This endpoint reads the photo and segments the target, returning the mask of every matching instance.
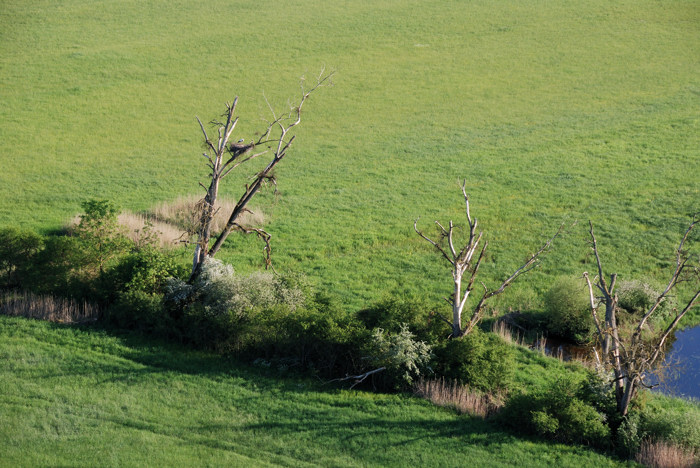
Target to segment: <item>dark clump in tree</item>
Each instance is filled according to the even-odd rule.
[[[243,138],[231,144],[232,136],[239,119],[236,113],[238,98],[234,99],[233,103],[227,103],[223,121],[211,121],[217,128],[217,139],[211,140],[203,123],[197,118],[204,137],[204,141],[207,151],[203,154],[210,170],[210,181],[204,197],[198,204],[198,221],[194,234],[197,238],[194,254],[192,271],[189,282],[193,283],[199,275],[206,258],[215,256],[229,235],[234,230],[258,235],[265,243],[266,266],[270,268],[270,234],[261,229],[245,227],[239,221],[239,216],[247,210],[247,205],[265,183],[275,183],[274,168],[286,155],[295,139],[292,130],[301,123],[302,107],[314,91],[323,86],[329,84],[333,73],[325,74],[323,70],[310,90],[305,88],[304,80],[301,81],[301,96],[297,104],[290,107],[288,112],[278,115],[270,105],[271,118],[258,138],[247,142]],[[230,214],[226,225],[210,246],[212,231],[212,223],[221,180],[241,165],[259,157],[269,157],[269,163],[253,177],[253,181],[245,186],[245,190]]]

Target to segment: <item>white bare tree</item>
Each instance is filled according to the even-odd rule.
[[[455,227],[451,219],[446,229],[440,222],[435,221],[440,231],[440,238],[435,241],[423,234],[417,227],[418,219],[414,223],[414,229],[418,235],[431,244],[451,266],[453,282],[453,293],[451,298],[447,299],[452,308],[452,319],[439,315],[452,329],[451,338],[458,338],[466,335],[472,331],[482,318],[484,306],[487,300],[504,292],[507,287],[516,279],[536,266],[538,259],[550,246],[553,241],[562,231],[563,224],[555,235],[551,238],[534,253],[527,257],[523,264],[513,273],[502,282],[498,288],[490,290],[482,281],[483,293],[474,307],[466,324],[462,325],[463,312],[474,287],[479,268],[484,257],[488,244],[485,240],[482,245],[483,232],[477,232],[477,219],[471,217],[469,198],[466,192],[466,179],[461,185],[466,208],[466,215],[469,232],[467,242],[459,251],[454,246],[454,233]],[[466,285],[463,284],[466,278]]]

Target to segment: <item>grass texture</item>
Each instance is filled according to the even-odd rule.
[[[420,398],[403,395],[384,395],[333,389],[316,382],[291,377],[280,379],[277,370],[246,367],[209,354],[148,342],[129,335],[113,336],[91,329],[71,327],[14,317],[0,316],[0,440],[0,466],[15,467],[32,466],[296,466],[515,466],[610,467],[624,465],[588,449],[517,438],[480,419],[459,415],[454,411],[437,408]]]
[[[268,112],[263,94],[278,111],[298,94],[297,81],[302,74],[311,79],[324,65],[337,71],[334,88],[320,90],[309,102],[292,151],[278,169],[279,193],[266,192],[254,202],[265,214],[278,271],[301,270],[356,309],[390,292],[426,294],[437,301],[449,292],[449,271],[411,228],[415,218],[426,231],[433,220],[464,222],[458,180],[466,178],[474,213],[490,241],[490,255],[481,270],[488,285],[510,273],[563,222],[581,221],[559,241],[538,272],[519,285],[508,300],[516,307],[536,299],[556,275],[578,275],[591,267],[584,228],[589,218],[596,224],[602,256],[620,276],[665,279],[675,246],[692,213],[700,209],[700,137],[698,111],[700,103],[700,6],[693,0],[553,1],[386,1],[323,2],[306,0],[284,2],[222,1],[38,0],[25,2],[3,1],[0,13],[0,224],[50,231],[63,225],[89,197],[109,198],[132,212],[202,191],[197,184],[207,178],[196,114],[206,122],[222,114],[224,102],[238,95],[241,120],[235,138],[251,138]],[[222,257],[244,271],[262,266],[262,247],[254,239],[237,237],[228,241]],[[222,195],[235,199],[255,168],[251,167],[222,184]]]

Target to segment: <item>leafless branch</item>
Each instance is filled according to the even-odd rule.
[[[356,375],[347,376],[342,378],[338,378],[325,382],[328,383],[339,381],[345,381],[355,379],[355,381],[351,387],[348,388],[353,389],[357,385],[363,382],[369,376],[386,370],[385,366],[375,369],[362,374]]]

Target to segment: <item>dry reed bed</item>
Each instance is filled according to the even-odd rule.
[[[663,441],[655,441],[645,440],[642,443],[638,452],[635,457],[636,462],[652,468],[691,468],[700,466],[700,458],[698,453],[691,449],[685,449],[676,445]]]
[[[36,295],[29,293],[6,293],[0,299],[0,314],[11,316],[17,316],[48,321],[58,323],[76,324],[96,321],[100,314],[99,309],[94,305],[83,301]]]
[[[478,393],[455,381],[448,383],[443,379],[437,380],[421,380],[415,384],[415,393],[419,396],[430,401],[434,404],[445,407],[453,408],[462,414],[467,414],[481,418],[485,418],[496,413],[504,404],[503,397],[495,395]]]

